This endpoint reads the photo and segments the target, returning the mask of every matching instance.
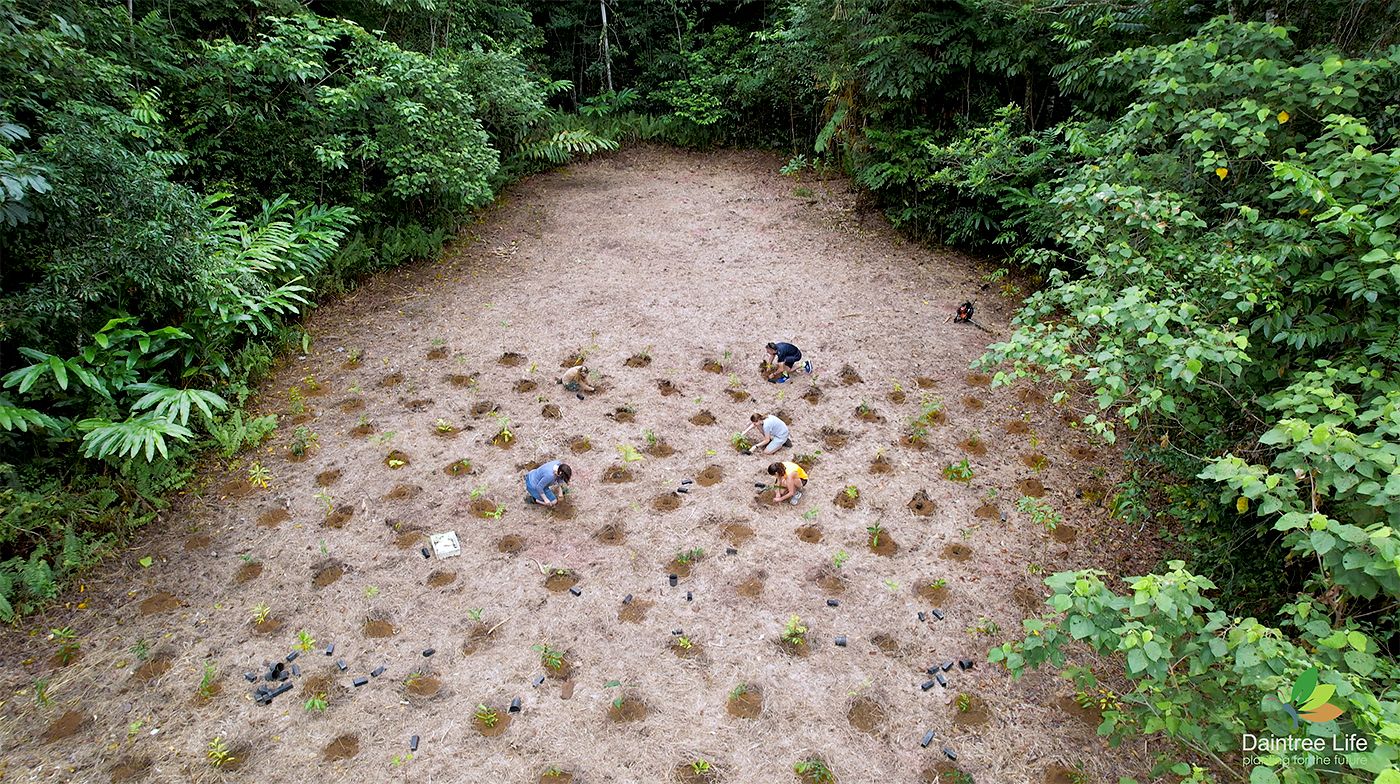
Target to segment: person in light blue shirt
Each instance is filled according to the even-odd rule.
[[[524,478],[525,487],[529,497],[528,501],[550,507],[555,506],[558,502],[558,496],[553,488],[562,487],[558,494],[562,494],[571,478],[571,467],[559,460],[552,460],[527,473]]]
[[[776,415],[765,416],[755,412],[750,418],[751,424],[742,435],[746,435],[756,427],[761,427],[761,431],[764,437],[762,441],[756,442],[749,450],[750,454],[755,454],[761,449],[763,453],[771,455],[786,445],[790,443],[790,433],[788,425]]]

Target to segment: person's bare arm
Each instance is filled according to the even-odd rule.
[[[775,495],[773,500],[775,503],[787,500],[795,494],[795,482],[793,477],[785,475],[780,482],[779,491]]]

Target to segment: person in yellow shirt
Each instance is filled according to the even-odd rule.
[[[796,505],[803,494],[802,490],[808,482],[808,475],[801,466],[793,462],[775,462],[770,464],[767,470],[769,474],[777,477],[778,490],[773,499],[776,504],[786,500],[792,505]]]

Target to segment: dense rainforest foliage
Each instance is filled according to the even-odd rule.
[[[1127,678],[1075,668],[1066,673],[1106,708],[1102,734],[1166,736],[1180,752],[1162,758],[1184,780],[1400,782],[1400,684],[1395,663],[1400,605],[1400,1],[1114,2],[1107,0],[637,0],[389,0],[133,3],[0,1],[0,587],[0,619],[31,610],[163,508],[203,453],[230,457],[277,426],[242,409],[277,353],[306,340],[298,319],[317,297],[346,291],[362,275],[436,253],[457,224],[519,174],[633,141],[774,147],[791,156],[784,172],[798,179],[843,169],[909,234],[1005,259],[983,296],[1022,297],[1013,268],[1037,280],[1011,338],[986,354],[1000,381],[1049,379],[1096,437],[1124,442],[1139,469],[1111,498],[1116,519],[1139,528],[1155,520],[1184,559],[1126,583],[1094,570],[1051,577],[1053,616],[1027,622],[1027,637],[991,651],[1014,671],[1062,659],[1068,642],[1122,658]],[[1364,735],[1370,747],[1338,766],[1285,755],[1241,762],[1242,732]],[[1318,693],[1345,713],[1302,725],[1285,709],[1314,708]]]

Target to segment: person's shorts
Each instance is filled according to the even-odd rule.
[[[788,438],[780,439],[772,439],[764,449],[764,453],[771,455],[788,444],[789,440]]]
[[[570,382],[563,385],[565,390],[571,392],[579,392],[581,388],[579,384],[575,382]]]

